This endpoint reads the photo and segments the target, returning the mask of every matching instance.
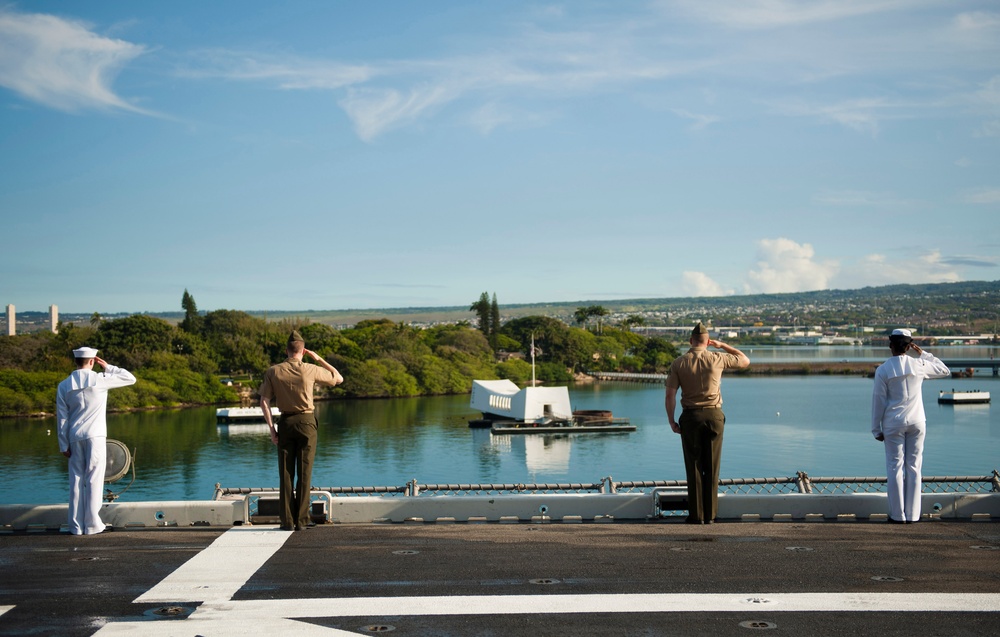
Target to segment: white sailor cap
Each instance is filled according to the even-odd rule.
[[[906,329],[894,329],[891,334],[891,336],[899,336],[908,338],[912,337],[911,331]]]
[[[73,354],[75,358],[81,358],[86,359],[91,358],[95,358],[99,350],[89,347],[81,347],[73,350]]]

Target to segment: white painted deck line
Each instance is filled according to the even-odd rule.
[[[1,616],[14,608],[14,606],[8,605],[3,605],[5,606],[0,606],[0,616]]]
[[[210,545],[189,560],[151,589],[133,601],[137,603],[160,602],[215,602],[228,601],[280,548],[292,534],[274,527],[234,527],[221,535]]]
[[[818,593],[710,594],[623,594],[463,596],[287,599],[231,602],[228,607],[245,618],[283,617],[288,618],[357,616],[368,617],[397,616],[603,613],[698,612],[894,612],[1000,612],[1000,594],[960,593]]]
[[[369,618],[417,616],[618,613],[658,613],[721,612],[738,613],[747,618],[786,612],[1000,612],[1000,594],[876,593],[820,593],[780,594],[761,595],[715,594],[677,594],[453,596],[304,599],[215,602],[204,604],[187,618],[154,622],[110,622],[96,632],[94,637],[117,637],[141,634],[145,637],[179,637],[286,634],[334,637],[359,633],[318,626],[295,618],[359,617],[359,623]]]

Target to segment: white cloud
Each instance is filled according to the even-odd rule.
[[[756,267],[748,272],[745,288],[748,293],[783,293],[827,289],[831,278],[839,271],[839,265],[834,261],[816,262],[814,248],[809,244],[800,244],[785,238],[759,240]]]
[[[716,116],[694,113],[681,109],[672,109],[675,115],[682,118],[692,120],[693,122],[691,128],[695,130],[700,130],[705,128],[714,123],[718,122],[720,118]]]
[[[963,12],[953,18],[953,26],[961,35],[962,39],[976,38],[993,39],[1000,35],[1000,13],[986,11]]]
[[[974,137],[1000,137],[1000,120],[991,120],[983,123],[974,133]]]
[[[932,283],[955,282],[962,279],[951,263],[943,259],[939,250],[931,250],[919,254],[915,257],[908,256],[900,259],[891,259],[883,254],[873,254],[867,256],[843,272],[843,284],[838,284],[837,287],[850,288],[887,285],[903,283]]]
[[[817,118],[830,121],[853,130],[869,134],[874,137],[878,134],[880,121],[909,106],[898,103],[893,103],[883,98],[859,98],[826,104],[810,104],[799,101],[773,105],[775,110],[780,113],[793,116]]]
[[[727,290],[704,273],[696,271],[685,271],[682,275],[682,290],[686,296],[707,297],[723,296],[733,294],[734,290],[730,289]]]
[[[198,65],[183,69],[178,72],[182,77],[199,78],[222,78],[237,81],[250,81],[271,82],[281,90],[335,90],[367,82],[377,77],[378,71],[369,64],[349,64],[328,60],[316,60],[290,56],[280,58],[248,51],[208,49],[195,52],[191,58],[199,60]]]
[[[908,201],[890,193],[849,190],[824,190],[813,196],[813,202],[820,205],[851,207],[882,208],[891,208],[910,207],[918,205],[914,202]]]
[[[988,205],[1000,203],[1000,188],[981,188],[964,194],[963,199],[964,203],[979,204],[986,204]]]
[[[995,14],[974,14],[943,23],[940,14],[954,15],[931,0],[723,0],[715,1],[672,0],[654,3],[650,10],[591,12],[571,4],[525,10],[474,39],[456,34],[450,44],[460,43],[454,54],[371,60],[356,64],[243,51],[215,51],[198,59],[188,76],[259,82],[280,90],[328,90],[340,92],[337,98],[361,139],[372,140],[386,132],[429,119],[453,104],[455,120],[487,133],[499,127],[537,126],[539,110],[547,122],[559,113],[544,101],[560,104],[594,95],[617,93],[691,121],[696,131],[724,119],[749,117],[745,109],[765,107],[783,116],[816,118],[875,137],[885,121],[928,113],[954,112],[958,100],[989,104],[993,89],[988,83],[976,94],[956,84],[927,88],[929,70],[943,70],[942,77],[966,60],[955,47],[941,44],[940,38],[991,23]],[[714,99],[688,87],[700,85],[736,87],[707,115],[703,106]],[[753,85],[753,101],[763,94],[774,97],[748,105],[732,94],[745,84]],[[975,54],[987,60],[998,47],[987,39]],[[833,78],[838,84],[828,93],[810,90]],[[896,30],[896,14],[917,15]],[[920,74],[904,83],[893,80],[900,72]],[[849,87],[857,77],[866,80],[858,90]],[[766,28],[806,26],[773,32]],[[922,81],[923,93],[913,90]],[[985,125],[979,135],[993,130]]]
[[[437,85],[417,88],[405,93],[392,89],[370,89],[366,88],[350,89],[346,97],[339,102],[354,124],[356,132],[362,140],[370,141],[387,130],[411,122],[454,99],[456,94],[445,85]]]
[[[902,0],[814,0],[806,3],[795,0],[715,0],[708,2],[701,0],[678,0],[660,3],[672,9],[676,7],[697,18],[736,29],[758,29],[795,26],[818,23],[823,23],[871,14],[913,8],[915,2]]]
[[[634,43],[630,21],[598,31],[586,30],[547,31],[534,27],[484,44],[481,51],[443,57],[377,61],[354,65],[288,56],[282,59],[243,51],[209,51],[193,59],[192,68],[180,71],[181,76],[267,83],[280,90],[337,89],[347,93],[339,101],[361,138],[369,141],[390,130],[419,121],[438,111],[442,106],[467,98],[474,102],[463,119],[479,130],[489,130],[498,125],[518,125],[510,119],[511,113],[525,119],[528,125],[535,125],[540,116],[522,107],[501,113],[489,107],[512,96],[521,100],[559,100],[604,92],[684,74],[704,65],[665,58],[656,50],[645,50],[650,42]],[[678,111],[702,127],[714,121],[713,117]]]
[[[0,10],[0,84],[31,100],[59,110],[72,111],[89,108],[117,109],[150,114],[125,101],[113,91],[112,83],[125,65],[145,52],[145,47],[120,40],[103,37],[94,33],[85,24],[46,14],[23,14]]]

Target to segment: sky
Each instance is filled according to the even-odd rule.
[[[25,311],[100,313],[180,311],[185,288],[201,310],[307,310],[458,306],[472,304],[485,290],[506,304],[772,293],[1000,278],[1000,3],[957,0],[657,0],[642,2],[328,1],[0,2],[0,303]]]

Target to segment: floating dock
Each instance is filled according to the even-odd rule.
[[[217,424],[229,425],[247,423],[261,423],[266,422],[262,408],[258,406],[256,407],[222,408],[216,408],[216,420]],[[276,420],[280,415],[280,410],[276,407],[272,407],[271,410],[272,419]]]
[[[977,390],[965,391],[942,391],[939,392],[938,403],[945,404],[987,404],[991,402],[990,392]]]

